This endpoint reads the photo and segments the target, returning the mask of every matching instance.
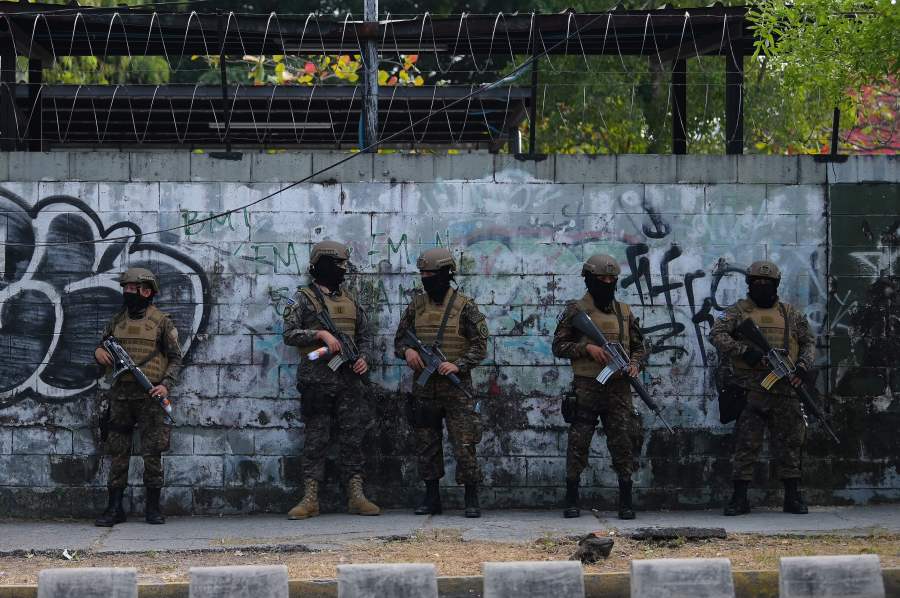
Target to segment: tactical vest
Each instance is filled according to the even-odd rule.
[[[415,295],[413,300],[415,333],[423,344],[431,346],[435,341],[447,307],[446,303],[436,304],[430,300],[425,293]],[[457,291],[455,299],[449,313],[440,346],[448,361],[452,362],[460,358],[469,349],[469,341],[461,334],[460,327],[461,314],[465,306],[471,299]],[[444,297],[448,302],[455,291],[451,290]]]
[[[337,329],[346,334],[350,339],[355,339],[357,312],[357,305],[346,292],[342,292],[340,296],[335,296],[323,293],[324,302],[329,314]],[[308,299],[316,314],[321,313],[323,306],[312,287],[304,287],[299,291]],[[313,345],[297,347],[303,358],[310,352],[319,349],[324,345],[317,340]],[[320,330],[325,328],[317,321],[313,324],[313,329]]]
[[[162,347],[161,330],[166,315],[154,306],[150,305],[146,309],[144,317],[140,319],[131,319],[124,312],[113,327],[113,334],[135,363],[140,368],[153,384],[159,384],[163,379],[168,366],[168,359]],[[131,372],[126,372],[118,380],[125,382],[137,382]]]
[[[755,322],[771,346],[777,349],[787,349],[790,359],[796,364],[799,353],[799,344],[796,336],[791,330],[786,318],[787,310],[781,302],[770,308],[761,308],[757,306],[748,299],[743,299],[738,302],[737,306],[744,318],[749,318]],[[761,362],[755,366],[751,366],[741,358],[734,358],[734,365],[736,369],[744,370],[769,371],[770,368]]]
[[[590,318],[603,333],[609,342],[620,342],[626,355],[630,357],[628,319],[631,313],[628,305],[617,301],[613,302],[613,313],[607,313],[595,307],[591,294],[587,293],[577,303],[578,309],[587,313]],[[604,367],[588,355],[571,360],[575,376],[583,376],[596,377]]]

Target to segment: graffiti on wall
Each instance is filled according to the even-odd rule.
[[[105,226],[99,215],[82,199],[60,195],[45,197],[31,204],[5,189],[0,189],[0,214],[3,224],[0,297],[0,408],[8,407],[27,397],[35,397],[48,403],[71,400],[96,387],[99,373],[92,356],[103,327],[113,313],[121,307],[121,290],[116,280],[119,273],[129,266],[147,267],[158,275],[162,289],[156,303],[172,317],[181,333],[183,349],[189,355],[198,334],[205,330],[209,317],[207,277],[198,263],[189,256],[170,245],[145,241],[140,226],[131,221],[119,221]]]

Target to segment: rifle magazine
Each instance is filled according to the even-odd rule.
[[[774,372],[771,372],[765,377],[761,383],[761,386],[768,391],[782,378]]]

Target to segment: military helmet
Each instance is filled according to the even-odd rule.
[[[582,275],[590,274],[596,276],[618,276],[621,271],[620,267],[616,259],[609,255],[605,254],[597,254],[590,257],[583,266],[582,271]]]
[[[430,249],[422,253],[418,258],[416,263],[417,267],[420,271],[435,271],[443,268],[449,266],[452,272],[456,270],[456,263],[450,251],[445,248],[440,247],[438,248]]]
[[[776,280],[781,280],[781,273],[777,265],[770,261],[764,260],[752,262],[746,272],[746,278],[764,278]]]
[[[332,257],[340,266],[340,262],[349,260],[350,256],[350,252],[348,246],[338,242],[326,239],[313,245],[310,254],[310,265],[313,266],[318,262],[321,257]]]
[[[159,293],[160,289],[155,276],[150,270],[143,268],[135,267],[131,267],[119,276],[119,284],[124,287],[127,284],[132,283],[149,285],[155,293]]]

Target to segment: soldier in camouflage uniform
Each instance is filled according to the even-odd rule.
[[[777,290],[781,277],[778,267],[770,261],[756,261],[747,269],[746,278],[749,290],[748,297],[739,301],[714,323],[709,336],[710,341],[733,368],[732,383],[747,391],[746,404],[736,423],[732,478],[734,486],[733,496],[724,510],[725,515],[738,515],[750,512],[747,490],[762,446],[764,430],[768,428],[778,466],[778,474],[784,485],[784,512],[803,514],[808,512],[800,491],[802,449],[805,439],[805,421],[800,401],[789,385],[798,386],[807,379],[807,373],[815,358],[815,338],[805,315],[792,306],[778,300]],[[771,370],[762,354],[758,349],[737,337],[735,331],[738,325],[749,317],[755,322],[774,348],[784,348],[799,371],[791,380],[781,380],[767,392],[761,385],[761,381]]]
[[[166,523],[160,508],[160,495],[164,480],[161,454],[169,448],[170,430],[165,413],[157,401],[161,397],[167,397],[178,378],[182,365],[182,356],[177,330],[169,316],[152,305],[153,298],[160,290],[152,271],[141,268],[129,268],[119,279],[123,292],[123,307],[104,328],[103,339],[112,334],[154,385],[149,394],[138,383],[131,373],[121,375],[106,394],[105,401],[109,404],[106,449],[111,458],[108,486],[108,508],[95,522],[96,526],[109,527],[127,520],[122,502],[127,483],[134,427],[140,430],[144,472],[143,478],[146,494],[145,521],[153,525]],[[100,345],[93,355],[99,364],[108,368],[113,367],[113,357]]]
[[[600,254],[588,259],[582,270],[588,292],[578,301],[569,302],[562,314],[554,334],[552,349],[554,356],[570,359],[574,372],[574,400],[566,399],[564,416],[569,425],[566,467],[566,493],[564,518],[579,517],[579,490],[580,476],[588,464],[589,450],[599,417],[607,438],[607,444],[618,479],[619,492],[618,515],[620,519],[633,519],[635,515],[632,504],[632,474],[643,443],[643,434],[639,417],[632,404],[632,391],[624,374],[617,374],[603,386],[595,379],[611,358],[605,350],[592,343],[573,326],[572,320],[579,311],[585,311],[610,342],[619,341],[629,356],[628,374],[637,376],[646,351],[638,320],[626,304],[616,301],[614,296],[620,268],[612,256]]]
[[[427,346],[437,343],[447,359],[424,386],[413,385],[412,410],[419,474],[426,484],[425,498],[415,510],[415,514],[440,514],[442,510],[438,481],[444,476],[443,441],[443,421],[445,421],[457,464],[456,482],[465,486],[465,516],[475,518],[481,515],[478,498],[478,487],[483,477],[476,456],[476,447],[483,437],[477,399],[469,399],[444,376],[456,373],[464,385],[471,389],[471,370],[486,358],[489,333],[485,318],[473,300],[450,286],[457,266],[448,249],[436,248],[425,252],[416,260],[425,292],[419,291],[404,311],[395,336],[395,354],[417,373],[425,367],[420,355],[403,336],[409,329]]]
[[[379,507],[367,499],[363,491],[364,455],[366,436],[372,425],[373,412],[363,387],[373,347],[373,335],[366,312],[352,295],[341,286],[347,271],[350,253],[346,245],[326,239],[312,247],[310,258],[310,272],[313,283],[299,289],[285,309],[283,339],[285,344],[296,347],[301,355],[297,370],[297,387],[301,394],[301,413],[305,428],[303,455],[304,471],[304,494],[300,502],[288,512],[289,519],[304,519],[319,515],[318,490],[325,477],[325,459],[331,443],[333,426],[337,429],[341,465],[348,495],[348,512],[361,515],[380,515]],[[344,363],[334,372],[328,365],[329,358],[341,352],[341,342],[324,327],[317,315],[326,310],[338,329],[356,342],[360,357],[355,363]],[[324,347],[329,348],[329,356],[310,361],[307,354]]]

